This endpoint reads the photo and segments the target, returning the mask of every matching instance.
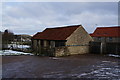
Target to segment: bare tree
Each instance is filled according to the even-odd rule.
[[[14,33],[6,29],[2,35],[2,38],[3,48],[7,48],[8,44],[10,44],[14,39]]]

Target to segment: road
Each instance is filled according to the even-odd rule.
[[[108,80],[112,79],[119,80],[120,78],[120,58],[116,58],[103,55],[87,54],[83,55],[77,55],[65,57],[48,57],[30,56],[23,56],[25,55],[19,56],[3,56],[2,59],[2,77],[5,78],[79,78],[98,79],[108,79]]]

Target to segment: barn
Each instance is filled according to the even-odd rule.
[[[39,32],[37,33],[31,38],[32,42],[32,49],[34,53],[34,54],[38,55],[51,56],[63,56],[77,54],[82,54],[89,53],[89,42],[93,40],[92,38],[86,31],[83,27],[82,25],[72,25],[68,26],[59,27],[51,28],[46,28],[43,32]]]
[[[97,53],[104,54],[120,54],[120,26],[113,26],[109,27],[97,27],[95,31],[91,34],[90,33],[91,37],[95,40],[94,41],[90,43],[91,47],[90,51],[91,53],[95,53],[99,54]]]

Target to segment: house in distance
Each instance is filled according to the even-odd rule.
[[[43,32],[39,32],[32,37],[32,44],[33,52],[37,55],[55,56],[62,56],[67,55],[78,54],[82,54],[89,53],[89,42],[93,40],[92,38],[85,30],[82,26],[83,25],[72,25],[68,26],[60,27],[50,28],[46,28]]]

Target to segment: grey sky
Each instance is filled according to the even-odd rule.
[[[32,35],[36,33],[36,32],[40,32],[44,30],[45,28],[50,27],[57,27],[67,25],[78,24],[82,24],[85,29],[90,33],[94,31],[96,27],[96,23],[99,26],[111,26],[118,25],[118,3],[116,2],[4,2],[2,5],[2,30],[9,29],[15,33],[18,34],[28,34]]]

